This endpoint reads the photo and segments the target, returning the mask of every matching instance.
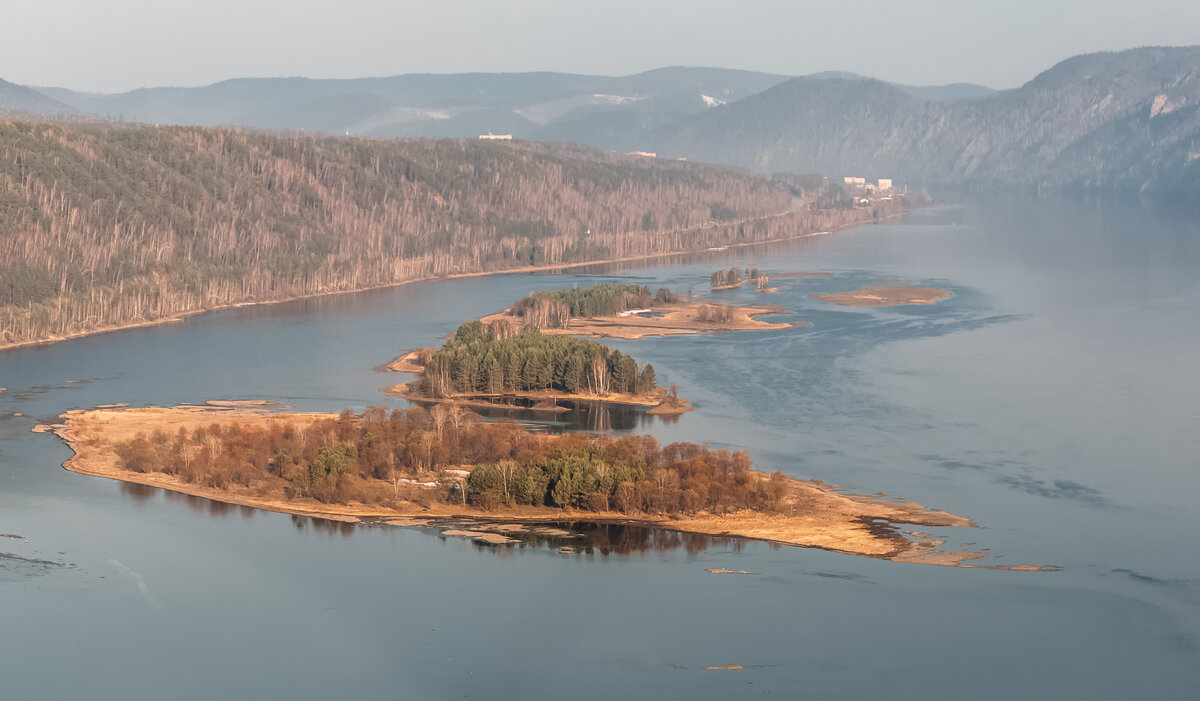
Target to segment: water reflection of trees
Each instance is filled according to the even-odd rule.
[[[122,481],[119,484],[119,489],[122,494],[129,497],[138,502],[145,502],[153,498],[160,489],[147,485]]]
[[[669,423],[676,421],[679,416],[658,416],[647,414],[644,407],[608,404],[604,402],[560,400],[560,404],[568,410],[554,413],[529,409],[529,400],[517,399],[512,406],[474,407],[475,412],[488,419],[513,420],[544,428],[548,432],[557,434],[579,431],[624,433],[636,430],[657,420]]]
[[[315,533],[321,533],[329,535],[338,535],[348,539],[355,531],[355,523],[307,516],[291,515],[291,521],[297,531],[306,532],[311,529]]]
[[[247,520],[253,518],[259,510],[252,507],[229,503],[137,483],[120,482],[120,492],[139,502],[146,502],[161,492],[168,501],[184,504],[192,511],[214,517],[226,517],[237,513]],[[330,535],[339,535],[346,538],[354,534],[355,523],[298,515],[290,515],[291,522],[298,531],[305,532],[309,530]]]
[[[729,549],[735,552],[742,552],[748,542],[746,538],[688,533],[657,528],[619,524],[573,522],[531,526],[528,532],[505,531],[505,535],[520,542],[519,544],[497,545],[474,541],[480,549],[501,556],[510,556],[514,547],[524,546],[543,547],[564,552],[603,557],[651,553],[664,553],[682,550],[692,556],[713,547]],[[547,531],[570,531],[567,535]],[[770,544],[775,549],[779,544]]]

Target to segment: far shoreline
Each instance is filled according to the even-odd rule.
[[[518,274],[559,271],[591,266],[647,261],[704,253],[715,252],[711,248],[674,251],[637,256],[538,266],[524,266],[516,268],[432,276],[349,289],[318,292],[278,299],[225,304],[209,308],[185,311],[158,319],[133,322],[35,340],[0,344],[0,353],[40,346],[45,346],[103,334],[141,329],[182,322],[199,315],[228,310],[287,303],[310,299],[375,291],[419,283],[465,279],[495,275]],[[826,235],[852,228],[883,223],[907,215],[910,210],[903,211],[877,220],[851,223],[825,231],[807,233],[759,241],[727,244],[720,251],[755,247]],[[761,221],[795,213],[789,212],[750,221]]]

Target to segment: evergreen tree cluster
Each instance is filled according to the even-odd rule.
[[[700,511],[723,513],[744,509],[773,511],[779,508],[786,492],[786,480],[780,472],[763,481],[752,474],[750,457],[744,452],[712,451],[707,446],[677,442],[661,448],[652,437],[636,436],[628,438],[557,447],[538,459],[524,461],[508,460],[476,466],[466,480],[466,500],[473,505],[488,509],[500,506],[524,505],[631,513],[693,514]]]
[[[454,394],[496,394],[519,391],[551,390],[569,393],[607,394],[612,393],[644,394],[655,390],[656,377],[652,365],[640,366],[631,356],[593,341],[568,336],[539,334],[532,326],[515,335],[504,337],[476,319],[462,324],[451,339],[428,359],[416,386],[417,394],[432,397],[442,397]]]

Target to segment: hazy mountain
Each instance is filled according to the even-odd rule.
[[[821,73],[797,78],[747,71],[673,66],[621,77],[555,73],[415,75],[339,80],[292,78],[235,79],[197,88],[146,88],[116,95],[92,95],[57,89],[31,90],[3,83],[0,93],[44,113],[57,101],[86,114],[152,123],[223,125],[381,137],[471,137],[491,131],[528,139],[582,143],[617,151],[645,151],[760,170],[895,177],[913,184],[961,184],[973,187],[1005,186],[1183,192],[1200,184],[1200,47],[1149,48],[1074,57],[1051,68],[1018,89],[997,92],[979,85],[915,86],[892,84],[851,73]]]
[[[58,88],[41,88],[44,93],[83,112],[105,118],[160,124],[222,125],[349,134],[368,137],[469,137],[488,132],[511,133],[518,138],[576,142],[614,150],[648,150],[648,135],[660,128],[759,93],[788,80],[787,76],[733,69],[672,66],[619,77],[542,72],[524,73],[415,74],[363,79],[241,78],[193,88],[146,88],[110,95],[81,93]],[[924,100],[952,100],[986,94],[988,87],[964,85],[899,88]],[[872,80],[852,73],[821,73],[811,78]]]
[[[956,83],[944,85],[916,86],[892,83],[896,87],[922,100],[946,102],[983,97],[996,92],[993,88],[969,83]],[[808,75],[807,78],[853,80],[867,81],[876,79],[851,72],[837,71],[826,71]]]
[[[37,115],[71,115],[79,113],[76,109],[55,100],[33,89],[5,81],[0,78],[0,112],[10,112]]]
[[[996,90],[985,86],[968,83],[954,83],[945,85],[917,86],[898,85],[901,89],[922,100],[946,102],[974,99],[994,94]]]
[[[913,90],[856,77],[794,78],[750,97],[661,128],[648,141],[659,153],[741,166],[763,171],[817,172],[903,178],[915,183],[1117,189],[1183,192],[1200,184],[1200,47],[1148,48],[1075,57],[1054,66],[1018,89],[947,102],[921,98]]]
[[[415,136],[473,136],[490,131],[534,138],[543,127],[560,122],[555,131],[562,139],[591,142],[588,115],[595,112],[644,115],[631,121],[654,127],[753,94],[784,80],[784,76],[726,69],[670,67],[629,76],[615,77],[540,72],[526,73],[415,74],[361,79],[251,78],[229,80],[197,88],[145,88],[114,95],[86,94],[58,88],[43,88],[43,93],[92,115],[158,124],[231,125],[341,133],[380,137]]]

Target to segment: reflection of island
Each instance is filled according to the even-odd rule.
[[[855,291],[812,295],[817,300],[844,306],[863,306],[880,307],[913,304],[934,304],[950,296],[950,292],[941,288],[908,286],[873,286],[857,288]]]
[[[709,535],[735,536],[900,561],[961,566],[983,556],[981,552],[941,550],[941,541],[900,531],[892,523],[960,527],[973,525],[967,519],[910,502],[842,494],[831,486],[753,470],[748,456],[691,444],[660,445],[650,436],[536,435],[513,424],[474,421],[453,406],[436,405],[431,411],[370,409],[363,414],[275,414],[246,411],[149,408],[72,411],[55,430],[77,454],[64,465],[70,470],[256,508],[348,522],[382,520],[397,525],[428,525],[454,518],[459,532],[478,540],[500,542],[532,528],[567,521],[638,526]]]

